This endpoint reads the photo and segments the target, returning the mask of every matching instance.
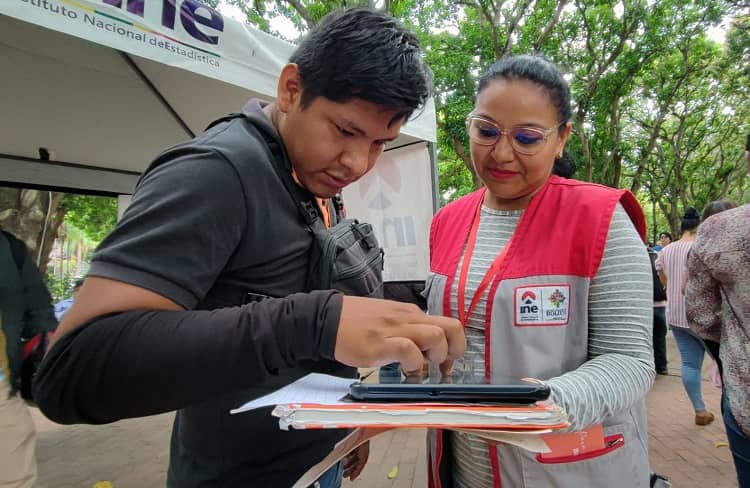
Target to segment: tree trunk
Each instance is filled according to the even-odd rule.
[[[584,118],[583,113],[579,112],[576,116],[576,121],[575,126],[580,140],[584,163],[584,177],[585,181],[593,181],[593,167],[591,157],[591,153],[588,139],[585,133],[584,124]]]
[[[59,228],[65,216],[65,210],[60,206],[64,193],[36,190],[12,188],[0,188],[0,227],[24,241],[32,258],[39,268],[44,277],[49,255]]]
[[[454,150],[459,157],[470,172],[474,188],[477,189],[481,188],[483,184],[476,173],[473,164],[471,160],[471,156],[462,142],[454,138],[452,141]]]

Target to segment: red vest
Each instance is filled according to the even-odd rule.
[[[512,300],[512,290],[507,289],[509,283],[529,281],[536,284],[535,277],[554,276],[568,276],[574,281],[589,281],[594,277],[601,263],[613,213],[619,202],[626,210],[641,238],[645,239],[646,225],[642,210],[632,193],[595,184],[552,176],[532,199],[518,222],[504,259],[490,287],[487,302],[487,352],[485,360],[487,367],[487,377],[491,378],[493,352],[490,348],[490,334],[493,329],[492,308],[499,285],[504,281],[503,300]],[[456,273],[478,206],[482,204],[485,189],[481,189],[450,204],[439,211],[433,219],[430,234],[430,272],[443,277],[433,290],[443,294],[439,304],[432,301],[431,313],[440,313],[440,304],[444,316],[458,317],[457,310],[451,310],[451,294]],[[436,437],[431,439],[429,475],[431,486],[441,486],[440,478],[448,473],[441,469],[443,445],[440,433],[432,432]],[[584,337],[578,351],[571,351],[565,363],[550,363],[554,375],[561,374],[586,360],[586,341]],[[503,325],[513,321],[507,313],[515,307],[510,305],[493,320]],[[499,469],[495,464],[496,450],[491,448],[491,459],[498,484]],[[510,356],[502,355],[505,361],[514,360]],[[585,320],[585,315],[578,314],[577,319]],[[547,336],[535,335],[536,339]],[[504,366],[498,362],[496,367]]]
[[[629,215],[642,239],[646,237],[646,222],[640,205],[632,193],[626,190],[618,190],[596,184],[561,178],[553,175],[539,192],[532,199],[519,222],[502,266],[499,271],[496,280],[542,274],[573,274],[584,277],[593,277],[598,269],[604,250],[612,214],[617,203],[621,203]],[[449,290],[465,245],[465,240],[445,236],[468,236],[477,205],[481,205],[485,189],[480,189],[442,208],[433,218],[430,233],[430,271],[448,276],[449,282],[445,291]]]

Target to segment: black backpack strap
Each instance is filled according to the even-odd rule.
[[[13,235],[5,231],[2,231],[3,235],[5,236],[8,241],[12,256],[16,266],[20,274],[22,271],[25,259],[26,251],[26,245],[19,239]]]
[[[206,127],[204,131],[207,131],[212,128],[221,123],[233,120],[239,118],[243,118],[246,116],[242,113],[232,113],[220,118],[213,121]]]
[[[207,130],[221,123],[242,118],[254,127],[267,144],[274,158],[273,168],[297,206],[301,217],[308,226],[320,225],[319,208],[313,196],[300,188],[293,182],[291,174],[279,165],[289,160],[283,148],[276,140],[255,124],[252,117],[246,112],[234,113],[215,120],[208,125]],[[343,221],[343,201],[339,193],[333,198],[334,222]],[[303,192],[308,194],[304,196]]]
[[[262,135],[275,159],[273,166],[274,170],[284,185],[290,196],[294,201],[304,222],[309,226],[313,226],[320,221],[318,206],[314,201],[314,197],[302,194],[304,190],[294,183],[291,173],[283,170],[278,163],[282,163],[288,160],[288,159],[281,145],[262,130],[258,129],[258,132]]]
[[[288,192],[297,205],[301,216],[305,223],[310,227],[317,226],[324,226],[319,216],[320,208],[314,196],[294,183],[290,173],[282,174],[282,170],[278,164],[274,164],[274,170],[282,181]],[[334,225],[345,219],[343,200],[340,192],[330,199],[332,206],[332,224]],[[268,145],[273,155],[276,156],[277,161],[287,161],[286,155],[278,142],[269,138],[266,134],[259,130],[262,134]]]
[[[295,184],[292,177],[291,171],[287,171],[284,165],[288,161],[288,157],[282,145],[262,129],[256,125],[252,118],[245,114],[239,114],[256,130],[266,143],[273,157],[272,165],[274,170],[297,207],[301,218],[309,227],[313,227],[317,225],[322,225],[319,213],[319,208],[312,194]]]

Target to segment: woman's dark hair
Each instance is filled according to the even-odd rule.
[[[432,78],[431,72],[424,62],[418,39],[398,21],[387,15],[365,8],[354,8],[332,12],[325,16],[309,31],[291,57],[289,62],[297,64],[303,85],[302,98],[302,107],[306,108],[318,97],[341,103],[357,98],[398,111],[392,122],[410,118],[414,111],[423,106],[431,94]]]
[[[574,160],[570,157],[568,153],[564,149],[562,157],[555,159],[553,166],[553,174],[565,178],[571,178],[575,175],[576,169],[576,164]]]
[[[718,213],[737,207],[736,203],[730,200],[717,200],[711,202],[707,204],[703,211],[701,218],[701,223],[707,219],[711,216]]]
[[[686,207],[681,221],[681,232],[684,232],[694,230],[699,226],[701,219],[700,215],[696,209],[692,207]]]
[[[666,232],[660,232],[659,237],[660,239],[664,236],[668,237],[671,242],[673,239],[671,234],[672,233],[664,231]]]
[[[522,80],[529,81],[545,89],[558,113],[558,119],[561,125],[559,130],[561,134],[565,131],[565,125],[571,118],[572,114],[570,89],[561,72],[557,66],[543,57],[535,55],[517,55],[503,58],[491,65],[488,71],[480,78],[478,86],[478,93],[482,92],[493,80]],[[576,168],[575,162],[565,151],[561,158],[555,159],[552,173],[562,177],[569,178],[574,175]]]

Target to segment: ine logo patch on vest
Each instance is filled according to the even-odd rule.
[[[544,285],[516,287],[514,295],[514,304],[515,326],[523,326],[565,325],[569,322],[570,284],[546,284]]]

